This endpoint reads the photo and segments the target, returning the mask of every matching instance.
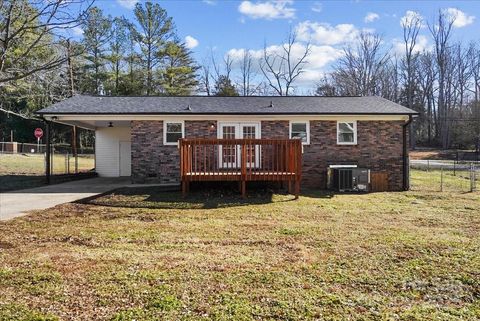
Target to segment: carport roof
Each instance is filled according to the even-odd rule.
[[[270,96],[226,97],[204,96],[168,97],[158,96],[99,96],[77,95],[37,111],[41,115],[218,115],[282,115],[286,114],[295,115],[326,115],[330,114],[361,115],[413,115],[418,113],[415,111],[383,98],[374,96],[362,97],[329,97],[307,96]]]

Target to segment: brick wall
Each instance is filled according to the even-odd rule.
[[[284,121],[281,120],[277,121],[262,121],[261,124],[261,138],[270,139],[275,139],[288,138],[289,136],[289,121]]]
[[[180,161],[178,148],[174,145],[163,145],[163,121],[132,121],[131,139],[132,143],[132,182],[137,183],[155,183],[166,184],[179,183],[179,167]],[[188,138],[213,138],[217,137],[216,126],[216,121],[185,121],[185,136]],[[210,128],[213,123],[215,128]]]
[[[388,172],[390,190],[402,190],[403,186],[402,129],[403,121],[357,121],[357,145],[337,145],[336,128],[336,121],[310,121],[310,145],[304,145],[303,162],[303,175],[302,186],[326,189],[327,179],[327,169],[329,165],[338,164],[353,164],[363,167],[369,168],[373,171],[384,171]],[[289,137],[289,121],[262,121],[262,138],[278,138]]]
[[[389,190],[402,190],[403,177],[402,172],[402,141],[402,121],[357,121],[357,145],[337,145],[336,128],[336,121],[310,121],[310,145],[304,146],[303,163],[303,183],[309,186],[321,188],[326,188],[326,172],[329,165],[336,164],[353,164],[376,171],[384,171],[388,172]]]
[[[310,145],[305,145],[303,157],[303,186],[319,188],[326,188],[326,173],[328,165],[335,164],[355,164],[361,167],[369,168],[374,171],[384,171],[388,172],[390,190],[402,190],[403,179],[402,150],[402,121],[357,121],[357,145],[337,145],[336,138],[336,121],[310,121]],[[179,183],[179,156],[177,146],[163,146],[163,125],[161,121],[132,121],[132,181],[138,183]],[[206,138],[217,138],[217,121],[208,121],[185,121],[185,133],[187,138],[201,137]],[[289,133],[289,121],[261,121],[262,138],[287,138]],[[210,128],[213,123],[216,128]]]

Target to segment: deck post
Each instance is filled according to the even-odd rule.
[[[241,146],[242,149],[241,154],[241,189],[242,197],[246,199],[246,181],[247,153],[246,143],[244,140]]]
[[[295,199],[298,199],[299,198],[300,190],[300,183],[299,179],[296,179],[295,182],[295,190],[294,194],[295,192],[294,196],[295,194]]]
[[[183,178],[182,180],[182,197],[184,197],[185,198],[187,193],[186,184],[186,182]]]
[[[300,186],[302,174],[302,143],[299,139],[297,142],[295,156],[296,156],[295,163],[296,164],[295,169],[295,199],[299,199],[300,190]]]

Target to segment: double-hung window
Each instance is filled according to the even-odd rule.
[[[338,121],[337,124],[337,144],[344,145],[353,145],[357,144],[357,125],[356,121]]]
[[[301,139],[302,143],[302,144],[307,145],[310,143],[310,135],[309,122],[307,121],[291,121],[290,124],[290,138],[293,139]]]
[[[165,121],[164,124],[164,145],[176,145],[178,144],[178,140],[184,137],[184,122],[182,121]]]

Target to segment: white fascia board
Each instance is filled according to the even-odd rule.
[[[142,120],[173,120],[173,121],[181,119],[186,121],[191,120],[206,120],[229,121],[257,121],[286,120],[309,121],[317,120],[334,121],[354,120],[361,121],[394,121],[398,120],[407,121],[410,117],[407,115],[328,115],[180,115],[122,115],[118,114],[104,115],[60,115],[50,115],[43,117],[51,121],[53,117],[57,117],[55,121],[115,121],[124,120],[122,121]]]

